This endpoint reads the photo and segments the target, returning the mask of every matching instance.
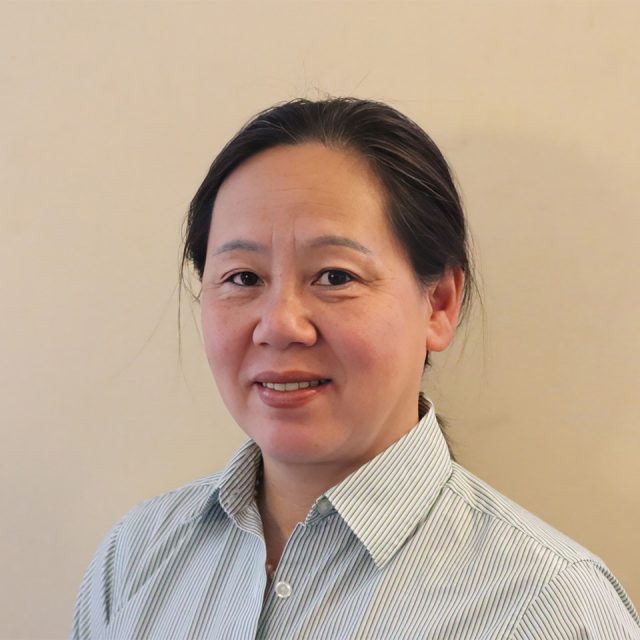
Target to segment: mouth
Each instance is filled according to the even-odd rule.
[[[266,381],[258,382],[263,388],[271,389],[280,392],[290,392],[302,389],[312,388],[329,384],[331,380],[324,378],[319,379],[284,382],[271,382]]]
[[[293,409],[302,407],[325,395],[332,382],[331,378],[323,377],[320,373],[300,370],[290,370],[288,371],[264,371],[256,375],[253,380],[253,384],[262,403],[274,409]]]

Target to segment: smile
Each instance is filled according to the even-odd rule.
[[[320,379],[316,380],[295,382],[278,383],[272,382],[261,382],[261,385],[266,388],[272,389],[277,391],[284,392],[294,391],[311,387],[317,387],[321,385],[327,384],[331,381],[327,379]]]

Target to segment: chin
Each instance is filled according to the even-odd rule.
[[[264,456],[283,463],[292,464],[311,464],[328,461],[335,452],[335,447],[328,447],[327,439],[323,434],[309,433],[309,429],[298,425],[287,425],[285,426],[263,428],[250,435],[260,448]]]

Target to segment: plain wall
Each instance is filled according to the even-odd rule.
[[[0,3],[1,163],[0,263],[2,278],[0,490],[2,494],[0,638],[61,638],[67,635],[80,579],[102,535],[134,503],[219,469],[244,438],[220,402],[202,351],[197,306],[182,298],[182,362],[178,342],[178,273],[182,221],[189,202],[218,149],[250,115],[272,103],[299,96],[354,95],[387,101],[419,122],[438,142],[458,177],[475,241],[485,312],[478,307],[450,353],[437,358],[424,387],[448,420],[458,459],[479,476],[603,558],[638,604],[640,600],[640,471],[639,217],[640,4],[609,1],[283,2],[4,2]]]

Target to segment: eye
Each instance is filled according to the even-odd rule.
[[[347,284],[355,279],[351,274],[345,271],[337,269],[330,269],[322,272],[316,283],[322,286],[339,286]]]
[[[254,273],[250,271],[244,271],[233,274],[226,279],[225,282],[230,282],[235,285],[243,287],[251,287],[256,286],[259,282],[259,277]]]

